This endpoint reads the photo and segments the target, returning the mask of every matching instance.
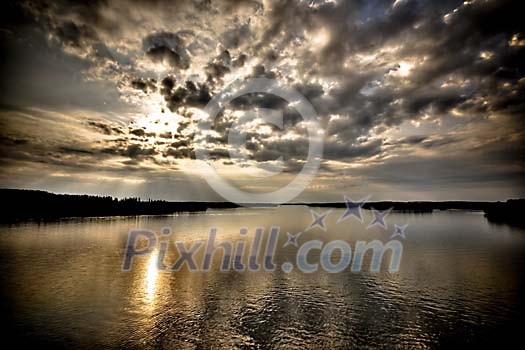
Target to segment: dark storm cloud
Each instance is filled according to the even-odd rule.
[[[142,161],[150,158],[160,153],[153,145],[138,143],[127,138],[107,140],[100,143],[101,144],[91,151],[104,156],[115,156],[126,157],[138,161]]]
[[[62,153],[69,154],[79,154],[92,155],[95,153],[89,150],[77,148],[70,147],[64,146],[62,146],[57,149]]]
[[[411,95],[404,104],[404,111],[410,115],[417,115],[421,113],[427,108],[432,107],[434,111],[438,112],[440,114],[446,113],[463,102],[469,99],[469,96],[462,94],[462,91],[458,91],[455,89],[423,89],[423,88]]]
[[[131,86],[135,89],[143,91],[144,93],[155,92],[157,89],[156,83],[157,84],[156,80],[151,78],[150,79],[136,78],[131,81]]]
[[[290,110],[285,109],[288,106],[289,102],[278,96],[270,93],[249,93],[238,97],[232,100],[229,107],[239,110],[248,110],[256,108],[266,108],[271,109],[278,110],[284,113]]]
[[[209,62],[205,68],[206,73],[208,82],[215,83],[220,82],[222,77],[226,74],[230,72],[230,66],[232,61],[229,50],[223,50],[221,53],[210,62]]]
[[[233,60],[232,65],[233,67],[238,68],[239,68],[244,66],[247,59],[247,55],[243,53],[241,53],[238,57]]]
[[[469,99],[494,87],[493,81],[516,81],[524,75],[522,61],[523,49],[508,47],[507,40],[515,33],[523,31],[522,21],[517,18],[519,12],[514,1],[475,2],[471,5],[463,5],[456,1],[434,3],[422,1],[402,1],[392,8],[392,1],[375,1],[371,2],[346,2],[322,4],[314,8],[304,8],[290,2],[277,5],[269,16],[270,23],[260,45],[269,45],[276,41],[287,41],[288,37],[282,37],[280,30],[289,23],[295,24],[295,28],[311,29],[307,23],[322,24],[328,28],[330,37],[326,46],[317,54],[305,57],[299,69],[309,74],[346,72],[340,74],[340,85],[329,93],[329,97],[319,104],[320,112],[359,115],[365,130],[380,123],[397,124],[406,119],[418,119],[425,108],[433,108],[439,113],[445,113]],[[356,63],[356,71],[345,71],[342,66],[347,58],[357,54],[372,54],[385,45],[400,45],[396,58],[402,60],[405,56],[414,55],[426,58],[425,64],[415,68],[408,80],[396,86],[385,87],[385,77],[389,72],[398,70],[399,66],[389,58],[390,65],[380,63],[383,57],[365,66]],[[461,89],[444,89],[434,84],[453,73],[461,79],[484,77],[485,81],[473,82],[472,86]],[[480,50],[493,48],[496,41],[498,52],[490,63],[479,60]],[[363,89],[376,81],[378,88],[368,96],[362,96]],[[399,107],[390,105],[397,100],[403,100]],[[443,17],[449,13],[453,13],[448,23]]]
[[[325,146],[325,153],[328,159],[343,160],[350,160],[356,158],[368,158],[377,155],[381,152],[382,140],[376,140],[371,142],[357,145],[352,145],[350,148],[347,144],[335,142],[328,142]]]
[[[360,162],[359,175],[376,182],[421,183],[434,172],[441,183],[463,181],[469,178],[478,180],[513,179],[523,171],[523,119],[525,111],[525,26],[518,2],[509,0],[469,1],[444,0],[298,1],[245,1],[147,1],[125,0],[84,2],[80,1],[27,1],[4,6],[0,36],[6,63],[2,62],[2,103],[86,109],[100,113],[84,122],[83,126],[104,140],[90,146],[87,142],[51,141],[32,155],[21,140],[34,141],[29,132],[2,135],[2,149],[20,148],[14,154],[34,161],[73,166],[75,159],[89,166],[103,160],[125,158],[126,166],[138,167],[147,163],[194,157],[195,135],[199,131],[192,115],[235,78],[266,77],[294,87],[313,104],[325,133],[325,159],[331,164],[322,171],[339,171],[352,162]],[[308,142],[302,119],[290,104],[271,94],[250,94],[235,99],[213,124],[215,133],[209,140],[215,159],[230,158],[227,147],[228,131],[239,112],[257,108],[270,108],[282,110],[285,129],[271,127],[271,134],[261,134],[255,127],[247,131],[247,153],[255,163],[270,162],[282,155],[289,171],[298,170],[308,149]],[[145,115],[145,119],[161,110],[168,116],[177,113],[177,126],[169,130],[149,129],[148,124],[116,124],[102,120],[100,116]],[[47,116],[42,123],[55,121],[54,116]],[[446,161],[447,154],[454,154],[454,161]],[[124,114],[115,106],[127,106]]]
[[[23,145],[29,143],[29,140],[21,138],[16,138],[16,137],[0,135],[0,143],[4,145],[9,146]]]
[[[121,134],[125,133],[124,132],[121,128],[121,127],[113,123],[111,123],[101,120],[96,121],[94,120],[89,120],[88,122],[87,120],[87,125],[106,135]]]
[[[195,152],[193,148],[185,147],[179,147],[175,148],[169,148],[164,152],[163,156],[166,157],[170,157],[182,159],[186,158],[195,159]]]
[[[142,156],[150,156],[156,154],[156,152],[154,148],[145,148],[140,145],[136,144],[132,144],[127,147],[124,152],[120,152],[121,155],[126,156],[132,158],[138,158]]]
[[[130,133],[136,136],[145,136],[146,134],[145,130],[141,128],[139,129],[134,129],[130,130]]]
[[[186,69],[190,67],[190,60],[187,52],[184,46],[184,41],[176,33],[164,32],[157,33],[153,33],[144,38],[143,43],[143,50],[150,59],[155,62],[163,62],[168,64],[175,68]]]
[[[261,78],[274,79],[278,76],[277,75],[276,73],[272,71],[268,71],[264,65],[263,64],[259,64],[255,66],[254,66],[252,70],[252,73],[246,78]]]
[[[84,46],[84,41],[89,40],[96,40],[96,35],[94,31],[88,26],[84,25],[78,25],[71,21],[66,21],[59,26],[56,30],[57,35],[62,42],[68,45],[72,45],[78,47]]]
[[[323,87],[319,84],[310,84],[306,83],[308,84],[295,85],[294,88],[304,96],[307,100],[312,101],[323,95],[324,91]]]
[[[174,113],[179,107],[201,107],[201,108],[207,104],[211,98],[211,94],[209,89],[205,83],[195,83],[191,81],[187,81],[182,85],[177,85],[175,78],[168,76],[161,81],[161,89],[160,91],[166,102],[167,107]]]

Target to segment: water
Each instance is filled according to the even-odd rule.
[[[296,268],[290,273],[284,273],[280,267],[284,262],[294,262],[297,247],[283,247],[287,232],[294,233],[304,230],[311,221],[310,209],[298,206],[272,209],[241,209],[159,217],[76,219],[44,224],[33,223],[0,227],[1,310],[4,338],[21,344],[76,349],[123,348],[132,349],[273,348],[303,349],[368,347],[373,348],[438,348],[455,346],[470,347],[511,344],[520,338],[524,322],[525,288],[523,274],[525,266],[525,231],[510,226],[489,224],[480,212],[436,212],[432,214],[391,213],[387,218],[389,226],[388,232],[379,227],[366,230],[366,225],[371,219],[370,212],[364,212],[365,225],[353,218],[336,223],[343,210],[333,210],[327,220],[327,231],[316,228],[300,235],[299,244],[314,239],[325,241],[339,239],[347,241],[354,250],[356,240],[380,240],[387,243],[393,230],[393,223],[408,224],[406,239],[399,238],[404,248],[399,272],[388,272],[385,260],[379,273],[345,271],[334,274],[321,270],[307,275]],[[221,254],[216,254],[211,272],[189,272],[186,267],[177,272],[166,273],[156,269],[157,251],[136,259],[130,273],[121,270],[128,229],[143,228],[159,232],[165,226],[172,227],[174,238],[190,243],[206,238],[210,227],[219,227],[219,239],[250,240],[256,227],[281,226],[275,271],[219,272]],[[241,227],[248,227],[249,233],[245,239],[238,233]],[[170,250],[166,260],[172,262],[176,252]],[[312,253],[311,260],[319,259],[319,254]]]

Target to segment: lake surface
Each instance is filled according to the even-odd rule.
[[[301,234],[297,241],[299,246],[310,240],[344,240],[353,248],[358,240],[389,242],[395,224],[406,225],[406,238],[396,237],[404,246],[399,272],[389,272],[386,253],[379,272],[369,272],[369,256],[365,257],[363,271],[331,273],[321,269],[313,273],[305,273],[296,268],[287,274],[281,267],[287,262],[295,263],[298,248],[291,244],[284,247],[288,233],[303,232],[312,221],[309,207],[291,206],[271,209],[236,209],[194,214],[124,218],[73,219],[50,223],[31,223],[0,227],[0,265],[1,283],[0,302],[4,336],[21,344],[73,349],[125,348],[134,349],[279,348],[301,349],[386,348],[439,348],[455,346],[472,347],[509,344],[520,339],[525,319],[525,230],[489,223],[480,212],[436,212],[429,214],[390,213],[387,217],[388,231],[378,226],[366,229],[373,216],[364,210],[364,224],[352,217],[337,223],[344,210],[333,210],[326,220],[327,232],[317,227]],[[135,259],[130,272],[121,270],[129,229],[149,229],[159,234],[163,227],[172,227],[171,241],[184,241],[188,244],[207,239],[210,227],[218,227],[218,239],[250,242],[257,227],[265,228],[264,240],[271,226],[281,227],[275,259],[277,267],[274,271],[220,271],[221,254],[215,253],[211,271],[190,272],[185,265],[180,271],[161,271],[157,269],[158,249]],[[170,267],[179,252],[170,247],[165,260]],[[309,261],[319,261],[319,252],[312,251]],[[239,228],[248,228],[248,235],[240,235]],[[319,214],[327,209],[317,208]]]

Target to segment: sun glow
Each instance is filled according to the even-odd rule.
[[[317,31],[313,33],[309,36],[309,39],[314,49],[321,49],[324,47],[329,43],[330,39],[330,33],[326,28],[322,28]]]
[[[521,33],[516,33],[518,34],[514,34],[508,42],[509,47],[510,46],[517,47],[521,47],[525,46],[525,35]]]
[[[151,114],[140,117],[136,122],[137,127],[143,128],[146,134],[155,134],[155,137],[159,137],[169,132],[175,132],[179,124],[181,117],[174,113],[169,112]]]
[[[391,70],[389,74],[395,77],[405,78],[409,76],[410,75],[412,70],[414,69],[415,65],[414,63],[407,61],[400,61],[397,68],[392,70]]]

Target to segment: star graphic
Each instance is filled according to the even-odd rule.
[[[322,214],[317,214],[315,211],[311,210],[311,214],[313,219],[312,223],[308,226],[306,230],[309,230],[315,227],[315,226],[319,226],[321,228],[326,232],[326,228],[324,220],[332,210],[329,210]]]
[[[293,235],[288,232],[287,233],[287,240],[283,246],[284,247],[285,247],[291,244],[297,247],[298,247],[297,239],[298,239],[302,232],[296,233],[298,234]]]
[[[345,195],[344,198],[347,209],[339,219],[338,222],[342,221],[348,217],[351,216],[355,216],[359,221],[363,222],[361,211],[362,206],[367,202],[370,197],[370,195],[367,196],[361,199],[357,202],[355,202],[349,197]]]
[[[385,220],[386,216],[390,213],[393,208],[393,207],[381,212],[373,208],[372,209],[372,210],[374,217],[373,219],[367,227],[367,229],[368,229],[376,225],[380,226],[386,230],[387,228],[387,224]]]
[[[405,232],[404,232],[408,225],[409,224],[402,225],[404,226],[400,226],[396,224],[395,225],[395,230],[391,237],[392,238],[396,237],[397,236],[401,236],[401,237],[406,239],[405,234]]]

